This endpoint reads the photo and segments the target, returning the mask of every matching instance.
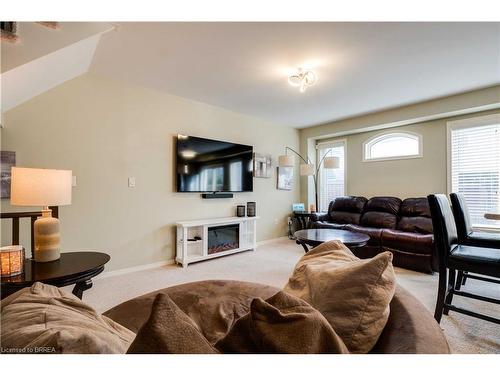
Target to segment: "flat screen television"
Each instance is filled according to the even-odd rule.
[[[203,138],[182,135],[178,135],[176,144],[177,170],[177,192],[246,192],[253,191],[253,147],[251,146]]]

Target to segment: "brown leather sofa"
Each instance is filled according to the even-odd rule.
[[[153,292],[127,301],[107,311],[103,314],[136,333],[148,318],[151,312],[152,304],[157,294],[165,293],[192,319],[209,342],[213,344],[226,335],[229,329],[237,319],[248,313],[251,301],[255,298],[267,299],[280,290],[274,287],[260,284],[239,281],[223,280],[210,280],[174,286]],[[402,288],[398,286],[395,294],[390,304],[390,313],[388,321],[383,331],[371,353],[398,354],[444,354],[449,353],[448,344],[440,327],[426,308],[410,294]]]
[[[396,197],[374,197],[370,199],[358,196],[346,196],[337,198],[331,202],[327,214],[318,214],[312,217],[309,223],[309,228],[325,228],[342,229],[367,234],[370,238],[366,246],[351,249],[360,258],[372,257],[383,251],[390,251],[394,254],[393,265],[423,272],[431,273],[438,270],[438,256],[434,245],[432,223],[429,206],[427,198],[409,198],[402,200]]]

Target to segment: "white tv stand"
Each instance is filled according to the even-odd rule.
[[[229,217],[222,218],[177,222],[176,255],[175,262],[181,264],[185,268],[188,264],[200,261],[249,250],[254,250],[256,246],[256,220],[260,217]],[[209,232],[217,234],[216,230],[227,226],[231,226],[230,230],[237,228],[239,234],[236,243],[227,250],[214,250],[214,248],[209,249]],[[199,237],[200,239],[193,241],[194,237]]]

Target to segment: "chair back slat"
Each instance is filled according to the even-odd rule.
[[[15,217],[13,218],[12,219],[12,245],[19,245],[19,217]]]
[[[434,231],[434,241],[440,257],[440,265],[445,266],[447,262],[446,261],[453,245],[457,244],[458,240],[457,230],[454,219],[453,213],[446,195],[442,194],[430,194],[428,198],[432,219]]]
[[[459,240],[462,241],[466,239],[468,235],[472,234],[472,227],[469,213],[467,204],[464,195],[459,193],[451,193],[450,196],[453,212],[457,228],[457,232]]]

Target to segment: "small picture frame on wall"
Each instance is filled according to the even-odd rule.
[[[271,172],[272,158],[270,154],[268,154],[254,153],[254,177],[259,178],[270,178],[271,176]]]
[[[293,186],[293,177],[294,171],[293,167],[277,167],[277,189],[282,190],[292,190]]]
[[[1,171],[0,190],[0,194],[1,198],[10,198],[11,178],[11,167],[15,166],[16,160],[16,153],[13,151],[0,151],[0,162],[1,166],[0,167]]]

